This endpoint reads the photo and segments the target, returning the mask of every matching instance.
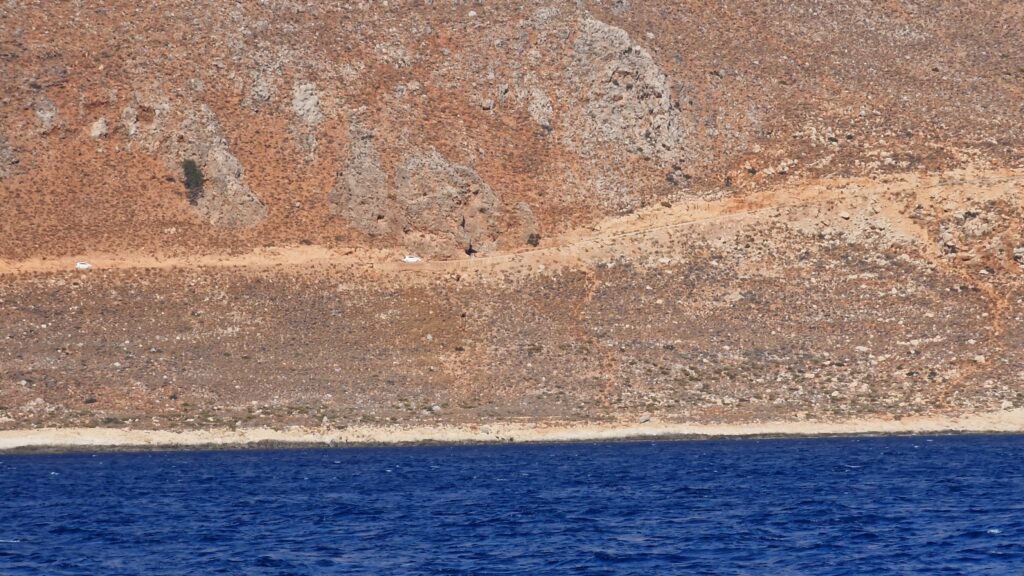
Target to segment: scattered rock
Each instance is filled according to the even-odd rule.
[[[735,303],[743,299],[743,294],[738,290],[733,290],[724,296],[723,299],[726,302],[731,303]]]
[[[270,101],[276,92],[276,86],[264,72],[258,70],[252,73],[253,80],[247,93],[243,101],[243,106],[253,110],[259,109]]]
[[[842,211],[838,214],[841,219],[848,220],[851,218],[851,214],[846,211]]]
[[[303,123],[308,126],[315,126],[321,123],[323,119],[323,115],[320,108],[320,101],[315,84],[309,83],[303,83],[295,86],[293,90],[292,103],[292,111],[299,119]]]
[[[651,421],[651,415],[647,413],[644,414],[639,417],[639,423],[644,424],[642,423],[647,423]]]
[[[546,132],[552,132],[553,107],[550,99],[544,91],[535,87],[530,90],[528,106],[528,112],[532,120]]]
[[[108,126],[105,118],[101,117],[92,123],[89,130],[90,137],[94,139],[99,139],[105,137],[108,133]]]
[[[54,103],[46,97],[42,97],[35,102],[33,109],[38,123],[40,133],[45,134],[51,131],[55,126],[57,122],[57,109]]]
[[[21,406],[21,411],[28,413],[35,414],[52,411],[52,408],[45,402],[43,398],[38,397]]]

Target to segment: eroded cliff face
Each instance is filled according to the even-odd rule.
[[[48,254],[127,250],[154,253],[196,253],[301,243],[425,250],[434,255],[463,253],[467,247],[514,249],[529,235],[552,236],[645,206],[720,194],[738,194],[793,178],[941,169],[968,164],[1013,165],[1020,149],[1020,9],[993,2],[869,5],[797,3],[710,7],[698,2],[538,2],[479,5],[403,2],[349,4],[270,2],[251,5],[111,2],[93,6],[65,4],[42,8],[16,0],[1,7],[0,68],[6,89],[0,102],[0,198],[13,217],[3,230],[0,256],[17,259]],[[198,202],[183,185],[182,161],[194,161],[206,179]],[[401,184],[400,172],[427,163],[438,167],[418,171],[435,184]],[[412,188],[432,187],[415,208],[403,205]],[[460,217],[430,217],[432,202],[438,211],[456,210]]]

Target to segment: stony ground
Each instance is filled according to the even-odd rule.
[[[608,225],[608,230],[517,255],[405,264],[395,254],[370,262],[340,254],[312,262],[226,260],[216,265],[151,268],[124,261],[84,272],[70,270],[73,261],[53,260],[52,269],[27,272],[10,269],[0,279],[0,332],[5,338],[0,416],[7,427],[54,424],[182,427],[557,420],[658,419],[669,421],[729,422],[968,413],[1024,407],[1024,269],[1021,265],[1021,175],[967,175],[878,185],[864,182],[763,195],[757,208],[726,202],[656,209]]]
[[[86,425],[172,428],[257,425],[642,419],[731,422],[979,412],[1024,406],[1024,220],[1021,103],[1024,99],[1024,9],[1001,2],[644,2],[616,1],[490,3],[406,2],[161,2],[45,3],[11,0],[0,5],[0,362],[0,427]],[[419,254],[425,262],[404,265],[404,254]]]

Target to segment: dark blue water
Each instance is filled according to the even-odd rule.
[[[1024,574],[1024,437],[965,437],[728,441],[132,454],[5,456],[0,458],[0,574],[874,574]]]

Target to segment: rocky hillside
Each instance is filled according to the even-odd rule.
[[[665,418],[779,418],[985,410],[1024,404],[1021,313],[1023,245],[1020,169],[1024,169],[1024,6],[998,1],[759,1],[387,2],[41,2],[6,0],[0,14],[0,423],[115,422],[154,415],[196,425],[255,417],[333,419],[440,417],[474,420],[503,417],[602,418],[653,410]],[[417,267],[397,261],[405,253],[425,258]],[[92,271],[73,271],[75,260],[89,260]]]
[[[550,236],[652,203],[716,194],[734,194],[793,178],[941,169],[969,162],[1017,163],[1022,141],[1024,8],[1003,2],[732,2],[709,7],[706,2],[214,2],[43,3],[9,0],[0,9],[0,199],[7,215],[0,229],[0,258],[112,251],[181,254],[303,243],[333,246],[400,246],[437,257],[521,249],[532,234]],[[193,162],[202,178],[186,187],[185,162]]]

